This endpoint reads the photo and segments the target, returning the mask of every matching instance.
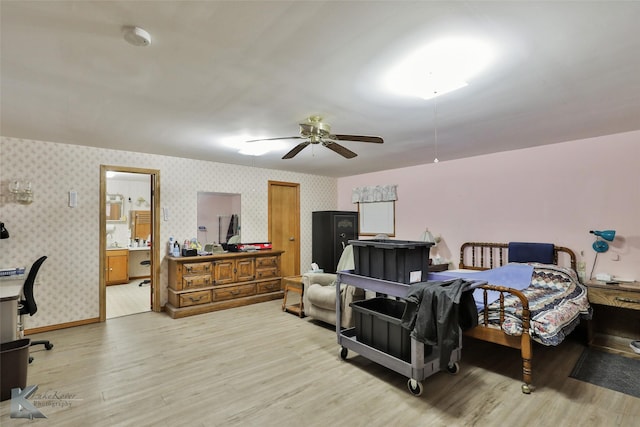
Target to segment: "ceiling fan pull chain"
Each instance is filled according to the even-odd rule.
[[[438,137],[437,130],[438,122],[437,117],[438,119],[437,112],[437,91],[434,91],[434,124],[434,148],[435,154],[434,163],[438,163],[439,162],[438,157]]]

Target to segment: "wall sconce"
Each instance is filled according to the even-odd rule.
[[[13,197],[15,201],[21,204],[31,204],[33,201],[33,194],[31,184],[32,183],[28,181],[24,181],[14,180],[9,185],[9,190]]]
[[[597,253],[601,253],[606,252],[609,248],[607,241],[611,242],[614,240],[616,232],[615,230],[611,230],[597,231],[591,230],[590,233],[595,235],[595,236],[600,238],[595,241],[592,246]]]

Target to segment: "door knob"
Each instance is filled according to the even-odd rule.
[[[294,238],[293,236],[289,238],[289,241],[295,241],[295,236]]]

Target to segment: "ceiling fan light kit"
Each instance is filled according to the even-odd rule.
[[[378,143],[380,144],[384,142],[381,137],[373,136],[355,135],[331,134],[331,127],[328,123],[324,122],[321,116],[315,115],[309,117],[306,122],[299,124],[300,128],[300,136],[282,137],[252,140],[246,142],[251,142],[286,139],[304,139],[305,141],[300,143],[282,157],[282,159],[290,159],[294,157],[310,144],[319,144],[348,159],[356,157],[356,153],[337,143],[336,141],[350,141],[372,143]]]

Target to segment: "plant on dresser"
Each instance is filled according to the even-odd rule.
[[[176,318],[282,298],[280,267],[280,258],[283,251],[266,250],[254,252],[227,253],[205,256],[183,257],[167,257],[169,269],[168,300],[165,309],[172,318]]]

